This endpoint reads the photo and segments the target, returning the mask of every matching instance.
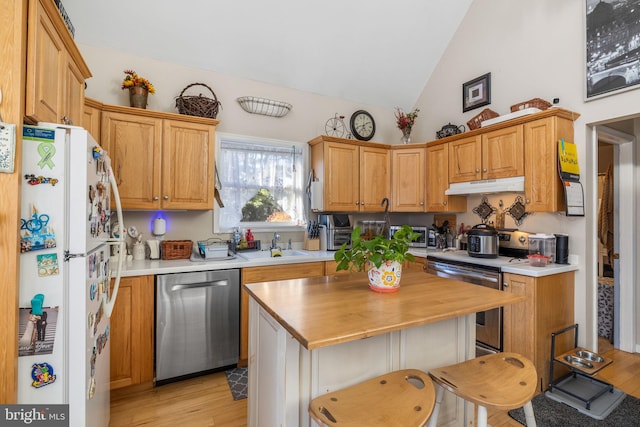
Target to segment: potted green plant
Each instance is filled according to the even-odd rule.
[[[404,225],[388,239],[383,235],[376,236],[369,240],[362,238],[360,228],[356,227],[352,232],[351,239],[351,247],[347,248],[345,242],[333,257],[337,263],[336,270],[367,271],[371,289],[380,292],[393,292],[398,290],[402,269],[402,264],[405,260],[415,261],[413,255],[408,252],[410,242],[418,238],[420,234],[413,231],[409,225]]]

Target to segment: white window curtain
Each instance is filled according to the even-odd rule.
[[[298,143],[274,143],[247,141],[234,138],[232,139],[221,139],[220,150],[216,162],[221,184],[221,197],[225,207],[215,211],[219,214],[219,231],[231,231],[235,227],[260,229],[303,225],[305,221],[304,208],[304,191],[303,184],[305,145]],[[283,213],[276,214],[268,222],[243,221],[242,208],[262,189],[267,190]]]

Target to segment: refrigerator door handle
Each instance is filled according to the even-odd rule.
[[[119,245],[119,253],[117,266],[113,290],[109,300],[103,299],[104,313],[109,319],[112,313],[117,297],[121,276],[124,256],[121,255],[126,253],[125,234],[122,230],[126,230],[124,224],[121,203],[117,183],[109,161],[108,160],[106,166],[109,179],[115,200],[118,224],[121,228],[118,234],[119,238],[115,239],[110,239],[106,242],[113,245]]]

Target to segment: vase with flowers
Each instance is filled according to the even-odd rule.
[[[402,140],[403,144],[408,144],[410,141],[410,136],[412,128],[418,115],[419,109],[415,109],[409,113],[404,113],[402,109],[396,107],[396,111],[395,114],[397,126],[402,132]]]
[[[134,70],[124,70],[125,76],[122,83],[121,90],[129,90],[130,104],[131,107],[142,108],[146,108],[148,95],[149,93],[154,94],[155,92],[155,87],[146,78],[139,76]]]

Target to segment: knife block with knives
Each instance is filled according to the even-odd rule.
[[[316,221],[311,221],[307,224],[307,228],[304,236],[303,249],[311,251],[320,251],[320,235],[321,231],[324,231]]]

